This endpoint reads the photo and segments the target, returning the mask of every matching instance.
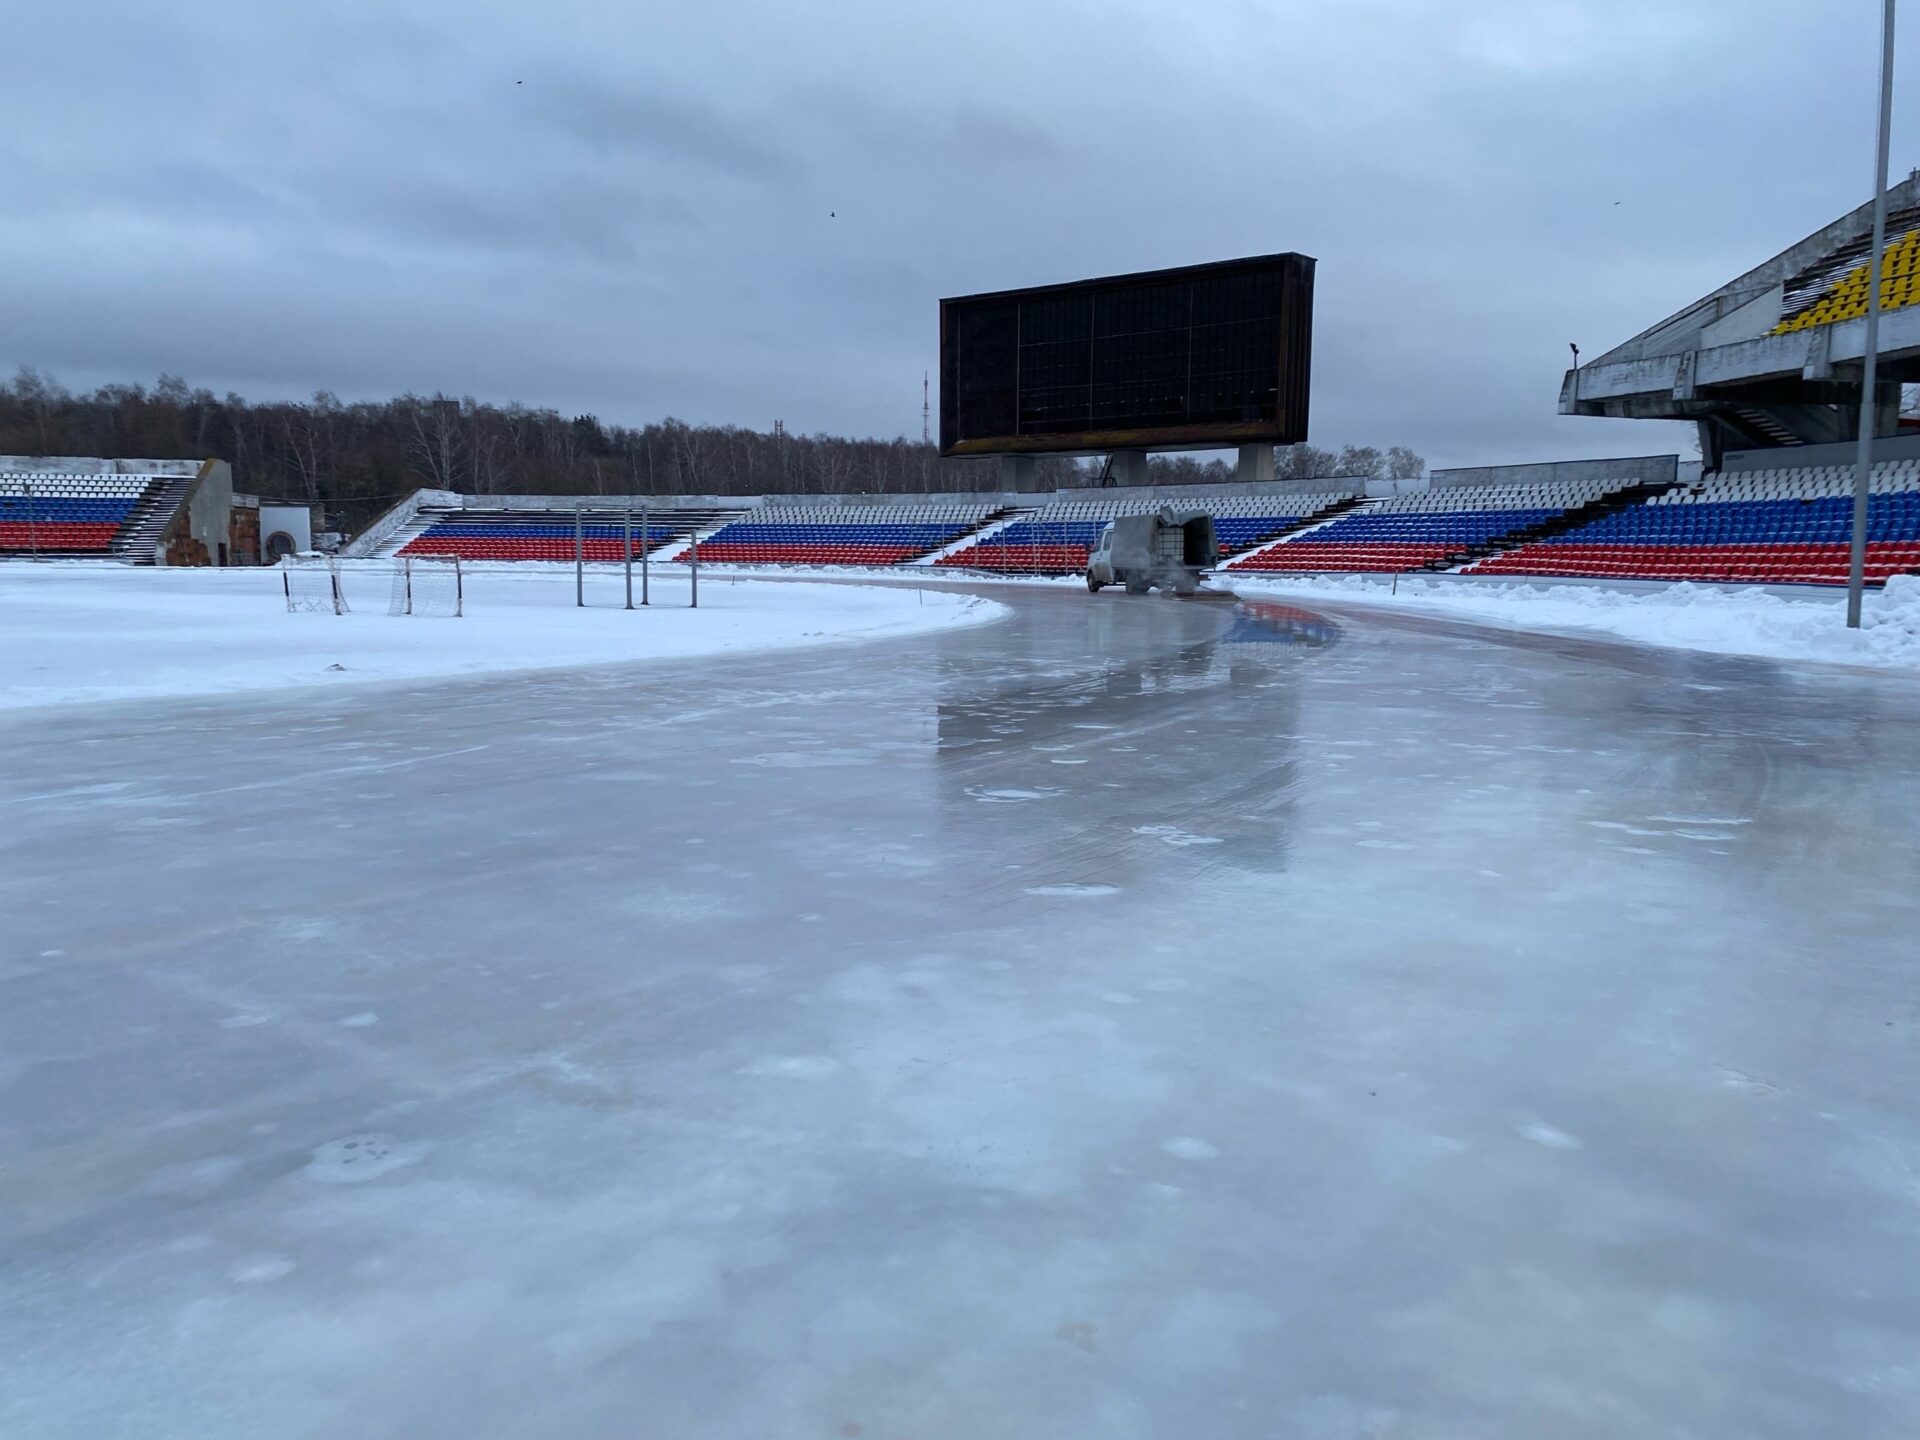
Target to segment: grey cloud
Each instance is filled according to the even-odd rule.
[[[935,367],[936,299],[946,294],[1290,248],[1317,255],[1314,441],[1410,444],[1440,463],[1662,450],[1687,441],[1666,427],[1564,419],[1553,412],[1568,339],[1595,354],[1863,199],[1871,88],[1808,82],[1809,54],[1830,74],[1870,72],[1873,42],[1790,0],[1680,7],[1667,0],[1403,0],[1177,3],[1173,0],[979,0],[962,10],[849,0],[827,7],[744,0],[704,6],[479,0],[457,12],[419,0],[349,0],[317,9],[192,0],[165,7],[101,0],[91,6],[33,6],[1,64],[13,119],[0,141],[0,185],[31,200],[0,215],[0,367],[35,363],[74,385],[171,373],[265,397],[447,390],[642,421],[660,416],[867,434],[918,433],[920,374]],[[1920,134],[1920,88],[1904,87],[1895,134]],[[1919,26],[1902,35],[1902,74],[1920,57]]]
[[[768,137],[773,126],[768,116],[731,114],[714,103],[673,95],[637,79],[620,88],[580,72],[536,71],[531,78],[514,86],[527,109],[554,130],[598,156],[638,154],[677,167],[707,170],[737,180],[761,182],[789,176],[797,167],[797,160]]]

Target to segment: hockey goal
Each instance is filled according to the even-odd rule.
[[[281,558],[278,565],[281,570],[287,609],[289,613],[309,612],[342,615],[349,613],[338,562],[333,556],[306,554],[291,554]]]
[[[458,618],[464,614],[463,573],[458,556],[402,556],[395,559],[389,613],[395,616],[434,616]]]

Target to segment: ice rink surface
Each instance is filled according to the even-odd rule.
[[[1920,1409],[1920,686],[1911,679],[1476,630],[1446,620],[999,590],[1015,617],[984,629],[804,652],[338,693],[23,712],[0,721],[0,1436],[393,1440],[1089,1437],[1912,1437]]]

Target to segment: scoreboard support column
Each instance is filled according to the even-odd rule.
[[[1275,476],[1275,450],[1271,444],[1239,445],[1235,480],[1242,483],[1271,482]]]
[[[1114,484],[1121,486],[1145,485],[1150,483],[1148,453],[1143,450],[1116,450],[1111,455],[1111,472]]]
[[[1000,475],[1001,487],[1004,491],[1025,493],[1034,491],[1037,486],[1037,461],[1032,454],[1000,456]]]

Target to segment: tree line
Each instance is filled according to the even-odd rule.
[[[330,527],[352,534],[405,494],[424,486],[480,495],[589,494],[934,493],[1001,489],[997,460],[941,458],[934,446],[915,440],[789,434],[666,419],[637,427],[606,424],[594,416],[436,395],[347,402],[323,390],[305,402],[251,402],[231,392],[222,397],[165,374],[152,386],[114,384],[75,394],[32,367],[22,367],[10,382],[0,383],[0,454],[137,458],[223,458],[232,463],[237,490],[324,506]],[[1326,449],[1299,444],[1276,451],[1277,478],[1301,479],[1340,475],[1406,478],[1422,473],[1422,458],[1403,447]],[[1233,479],[1230,462],[1156,455],[1149,471],[1156,484],[1204,484]],[[1063,457],[1041,457],[1037,477],[1048,488],[1095,483],[1099,467]]]

